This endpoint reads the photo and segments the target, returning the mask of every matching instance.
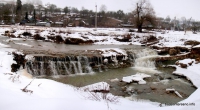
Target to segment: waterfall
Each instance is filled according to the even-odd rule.
[[[77,62],[74,61],[70,61],[71,66],[74,71],[74,73],[78,73],[78,69],[75,63]]]
[[[44,75],[44,62],[40,61],[40,75]]]
[[[25,66],[28,72],[33,75],[37,76],[40,75],[51,75],[55,76],[62,75],[79,74],[84,73],[93,73],[93,70],[91,66],[90,67],[90,62],[88,58],[89,57],[83,56],[69,56],[61,58],[57,57],[47,56],[34,56],[36,57],[34,61],[32,60],[26,62]],[[97,64],[100,65],[100,63]],[[98,62],[100,62],[99,60]]]
[[[67,67],[66,66],[66,65],[63,61],[62,63],[65,69],[65,71],[67,74],[71,74],[70,73]]]
[[[34,56],[34,60],[28,60],[26,63],[26,68],[29,73],[36,76],[41,75],[46,75],[50,76],[51,75],[56,76],[60,75],[81,74],[89,73],[100,72],[104,71],[108,69],[119,68],[131,67],[134,66],[134,68],[147,71],[156,69],[154,60],[153,59],[157,57],[157,53],[153,50],[149,49],[136,49],[132,48],[134,49],[129,49],[125,50],[127,54],[128,55],[118,54],[120,55],[102,56],[77,56],[73,55],[67,56],[56,56],[58,57],[52,56],[44,56],[38,55],[40,56]]]
[[[99,72],[102,72],[101,64],[103,61],[102,57],[98,58],[98,68]]]
[[[55,62],[54,61],[50,61],[50,68],[53,73],[54,76],[58,75],[56,68]]]
[[[154,59],[158,57],[158,56],[157,52],[151,49],[146,48],[144,49],[135,51],[134,53],[135,57],[134,55],[135,60],[134,63],[134,68],[142,72],[155,73],[160,73],[156,70],[155,63]]]
[[[81,63],[81,59],[78,55],[77,59],[78,57],[78,63],[77,61],[78,65],[78,69],[79,73],[82,73],[82,67],[80,61]]]
[[[88,73],[93,73],[92,67],[89,65],[89,61],[87,57],[85,55],[83,58],[85,61],[85,72]]]

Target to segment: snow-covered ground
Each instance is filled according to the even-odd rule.
[[[200,107],[200,96],[199,98],[200,90],[200,64],[195,64],[195,61],[192,65],[185,69],[175,66],[177,69],[173,74],[185,75],[198,89],[190,96],[176,105],[169,106],[164,104],[155,103],[147,101],[132,101],[122,97],[117,97],[110,94],[94,93],[89,91],[96,89],[109,89],[107,83],[103,82],[82,88],[78,88],[46,79],[31,79],[25,76],[22,71],[17,72],[17,74],[11,75],[11,64],[16,62],[13,61],[13,57],[10,53],[17,50],[12,49],[7,45],[0,43],[0,106],[0,110],[64,110],[125,110],[129,110],[138,109],[143,110],[156,109],[154,110],[161,109],[167,110],[171,109],[184,110],[193,109],[198,110]],[[100,42],[96,44],[129,44],[131,43],[121,43],[113,39],[113,35],[117,36],[121,36],[126,34],[130,34],[127,29],[97,29],[99,30],[94,32],[92,28],[60,28],[47,28],[41,27],[35,29],[40,30],[44,30],[39,34],[46,36],[49,32],[49,31],[53,32],[53,30],[60,31],[69,31],[73,33],[68,35],[62,33],[62,37],[81,37],[81,34],[85,34],[90,39],[101,40],[106,39],[105,42]],[[183,32],[175,32],[171,31],[165,34],[155,33],[158,38],[160,36],[164,38],[160,42],[164,46],[184,46],[184,41],[189,40],[193,40],[200,41],[200,34],[193,34],[189,31],[185,36]],[[0,34],[4,34],[5,30],[17,30],[14,34],[17,36],[25,31],[28,31],[34,34],[33,30],[27,30],[23,27],[17,26],[0,28]],[[24,93],[21,89],[25,88],[31,81],[31,83],[26,89],[30,91]],[[188,63],[194,59],[187,59],[179,62]],[[136,35],[141,36],[140,39],[144,39],[141,34],[137,33],[133,33],[132,38]],[[103,33],[108,35],[102,36],[90,36],[93,34],[98,34],[99,35]],[[140,44],[138,39],[131,39],[136,41],[134,42],[132,41],[133,44]],[[88,33],[92,33],[88,35]]]
[[[27,37],[22,35],[22,33],[27,32],[32,34],[33,35],[38,34],[43,37],[46,39],[44,40],[51,40],[47,38],[49,37],[47,36],[53,36],[60,35],[64,40],[67,38],[76,38],[84,40],[88,40],[89,39],[95,41],[99,41],[94,43],[97,44],[111,44],[128,45],[132,44],[137,45],[141,45],[141,41],[145,41],[147,36],[151,35],[156,36],[159,40],[159,41],[156,45],[158,46],[165,47],[184,46],[185,48],[184,42],[188,40],[195,40],[200,42],[200,33],[194,34],[190,31],[187,31],[186,34],[182,31],[165,31],[164,35],[163,32],[143,33],[129,32],[129,29],[121,28],[108,28],[110,29],[104,28],[100,28],[96,30],[98,31],[94,31],[94,28],[71,27],[63,28],[55,28],[41,27],[21,26],[11,26],[7,27],[4,27],[0,28],[0,35],[4,34],[6,30],[10,32],[8,33],[11,34],[17,37],[19,36],[23,38],[27,38]],[[130,38],[131,42],[120,42],[116,40],[116,38],[121,39],[127,36],[128,35],[130,35],[132,39],[131,40]],[[192,46],[188,46],[186,47],[190,47]]]

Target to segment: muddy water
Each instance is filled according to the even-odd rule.
[[[66,84],[70,84],[75,86],[80,87],[99,82],[104,81],[110,84],[110,92],[113,94],[118,96],[129,97],[134,100],[135,99],[142,99],[163,103],[176,103],[186,98],[196,90],[196,88],[194,88],[190,82],[185,79],[178,76],[172,75],[172,72],[175,70],[171,68],[159,68],[157,71],[161,72],[158,74],[152,74],[151,72],[147,72],[145,73],[151,75],[151,78],[144,79],[148,82],[144,85],[139,85],[136,83],[127,84],[123,82],[120,81],[124,76],[128,76],[133,75],[140,71],[136,69],[132,68],[125,68],[121,69],[115,69],[97,73],[82,75],[66,76],[62,76],[59,78],[49,78]],[[178,97],[178,96],[173,93],[167,94],[166,91],[167,88],[173,88],[179,92],[182,96],[183,98]],[[111,79],[115,79],[116,78],[120,79],[119,80],[119,81],[111,82]]]
[[[7,37],[0,36],[0,42],[7,45],[11,46],[11,47],[19,50],[36,51],[40,50],[43,51],[50,51],[48,50],[55,52],[67,52],[73,50],[91,50],[105,48],[133,48],[140,49],[144,48],[144,47],[132,45],[73,45],[59,44],[48,42],[39,41],[33,40],[25,40],[17,38],[14,38],[10,39]]]

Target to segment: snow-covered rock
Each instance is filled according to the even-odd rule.
[[[94,91],[99,90],[99,91],[103,90],[108,91],[110,90],[110,85],[108,83],[104,82],[101,82],[97,83],[80,88],[85,91]]]
[[[138,84],[146,84],[146,81],[143,79],[146,78],[151,77],[151,75],[149,75],[142,73],[138,73],[136,74],[131,76],[123,77],[122,80],[123,82],[130,83],[134,81],[138,82]]]

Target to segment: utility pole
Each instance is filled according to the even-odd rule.
[[[95,30],[97,30],[97,5],[94,7],[96,7],[96,11],[95,18]]]
[[[14,8],[15,4],[14,0],[13,0],[11,4],[12,4],[11,10],[12,14],[12,21],[11,22],[15,24],[14,15]]]
[[[176,16],[174,19],[174,27],[173,31],[175,31],[176,23]]]

